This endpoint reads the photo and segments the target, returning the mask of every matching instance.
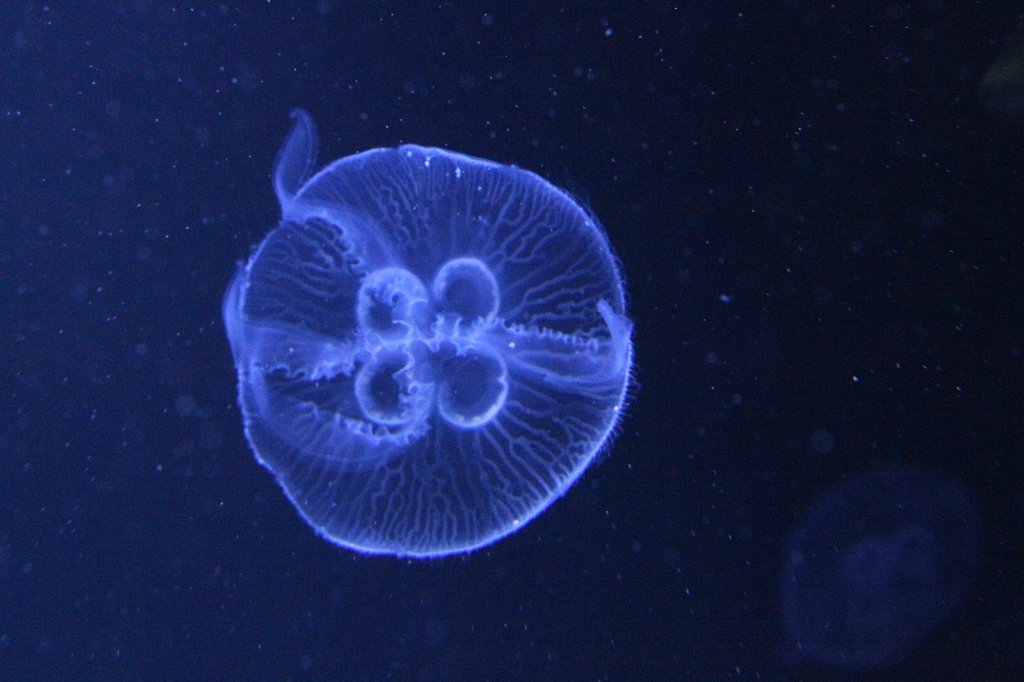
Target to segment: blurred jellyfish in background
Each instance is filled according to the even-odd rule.
[[[979,96],[984,106],[993,111],[1012,116],[1024,115],[1024,33],[1018,32],[1015,38],[1000,54],[982,78],[979,85]]]
[[[787,657],[798,663],[853,669],[867,669],[896,663],[956,609],[973,582],[979,556],[980,522],[973,495],[963,485],[944,475],[904,467],[888,466],[834,485],[809,508],[788,538],[781,576],[781,602],[787,642]]]

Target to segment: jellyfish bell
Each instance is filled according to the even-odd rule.
[[[315,172],[317,138],[310,116],[298,109],[275,166],[273,182],[283,216],[236,274],[224,298],[223,315],[236,367],[245,434],[257,458],[275,477],[302,517],[326,539],[357,551],[409,556],[439,556],[482,547],[520,528],[564,493],[608,442],[622,410],[632,362],[631,323],[626,316],[623,281],[606,236],[597,222],[565,193],[527,171],[440,149],[408,145],[395,149],[375,149],[337,160]]]
[[[971,585],[979,557],[980,522],[974,498],[965,486],[944,475],[901,466],[885,466],[835,485],[815,501],[789,535],[780,578],[781,607],[786,633],[783,659],[790,665],[811,664],[834,668],[869,669],[895,664],[955,611]]]
[[[1024,32],[1018,31],[1016,36],[1000,53],[983,76],[978,87],[979,98],[986,108],[1003,116],[1010,117],[1018,117],[1024,114]]]

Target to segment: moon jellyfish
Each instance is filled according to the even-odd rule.
[[[964,486],[945,476],[901,467],[887,467],[834,486],[814,503],[789,537],[781,579],[782,608],[791,654],[800,661],[835,667],[863,669],[894,663],[954,611],[972,582],[978,558],[979,520],[973,497]]]
[[[328,541],[360,552],[426,557],[474,550],[518,530],[562,495],[608,442],[622,410],[632,362],[631,324],[626,316],[622,277],[602,227],[572,197],[529,172],[441,149],[415,146],[372,150],[337,160],[314,173],[317,140],[311,117],[298,109],[272,175],[283,218],[238,269],[224,297],[223,316],[237,372],[239,399],[246,436],[259,462],[272,473],[303,519]]]

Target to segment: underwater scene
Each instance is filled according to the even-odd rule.
[[[421,2],[408,0],[10,1],[0,5],[0,661],[0,680],[780,680],[1011,680],[1024,678],[1024,13],[1015,3],[895,2]]]

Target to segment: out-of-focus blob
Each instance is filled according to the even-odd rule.
[[[866,670],[898,662],[907,652],[954,611],[971,585],[978,561],[980,522],[973,495],[960,483],[944,475],[903,467],[888,467],[836,484],[813,504],[789,536],[781,577],[781,603],[787,638],[786,658],[793,663]]]
[[[991,110],[1014,116],[1024,115],[1024,33],[1019,33],[1014,41],[1005,48],[983,77],[979,85],[979,96],[984,106]]]

